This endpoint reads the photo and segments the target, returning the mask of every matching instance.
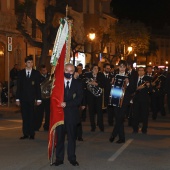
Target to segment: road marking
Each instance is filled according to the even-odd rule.
[[[113,161],[123,152],[134,139],[131,139],[127,140],[127,141],[121,148],[117,150],[117,152],[112,155],[108,160],[109,161]]]
[[[0,127],[0,132],[2,130],[6,130],[17,129],[21,128],[21,126],[17,127],[13,127],[9,128],[4,127]]]

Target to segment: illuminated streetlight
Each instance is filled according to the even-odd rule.
[[[128,49],[129,54],[132,50],[132,47],[130,45],[128,48]]]
[[[88,36],[91,41],[91,66],[93,63],[93,58],[94,48],[93,45],[94,47],[93,40],[94,40],[96,36],[94,30],[92,28],[90,32],[88,35]]]
[[[89,33],[89,37],[92,42],[95,38],[95,33]]]

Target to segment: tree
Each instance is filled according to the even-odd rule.
[[[114,40],[117,47],[117,52],[126,55],[127,53],[127,47],[130,46],[131,46],[134,52],[137,53],[143,53],[148,52],[149,48],[150,33],[143,23],[139,22],[133,22],[129,20],[120,20],[117,24],[115,28],[115,34],[112,34],[112,36]]]
[[[47,63],[46,62],[46,58],[48,55],[49,51],[53,46],[54,41],[56,36],[57,30],[59,23],[58,23],[60,18],[65,16],[65,12],[66,4],[64,0],[62,2],[58,0],[54,1],[49,0],[45,0],[45,6],[44,10],[45,16],[45,20],[41,21],[37,19],[35,14],[36,10],[36,6],[37,0],[24,0],[26,1],[19,3],[18,1],[15,11],[17,19],[17,29],[24,37],[29,44],[35,47],[37,47],[41,49],[41,54],[40,58],[39,65]],[[42,36],[42,40],[37,42],[36,37],[36,32],[37,28],[41,32]],[[30,20],[32,24],[32,34],[28,31],[27,24],[28,20]]]

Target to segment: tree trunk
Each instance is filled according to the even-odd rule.
[[[46,43],[44,43],[42,48],[41,49],[41,54],[40,59],[38,65],[38,69],[42,64],[49,65],[51,64],[46,62],[49,62],[47,61],[47,57],[50,57],[48,56],[49,52],[49,45]]]

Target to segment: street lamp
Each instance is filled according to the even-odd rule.
[[[93,59],[94,47],[94,43],[93,43],[96,36],[94,30],[92,29],[88,36],[91,41],[91,66],[93,63]]]

